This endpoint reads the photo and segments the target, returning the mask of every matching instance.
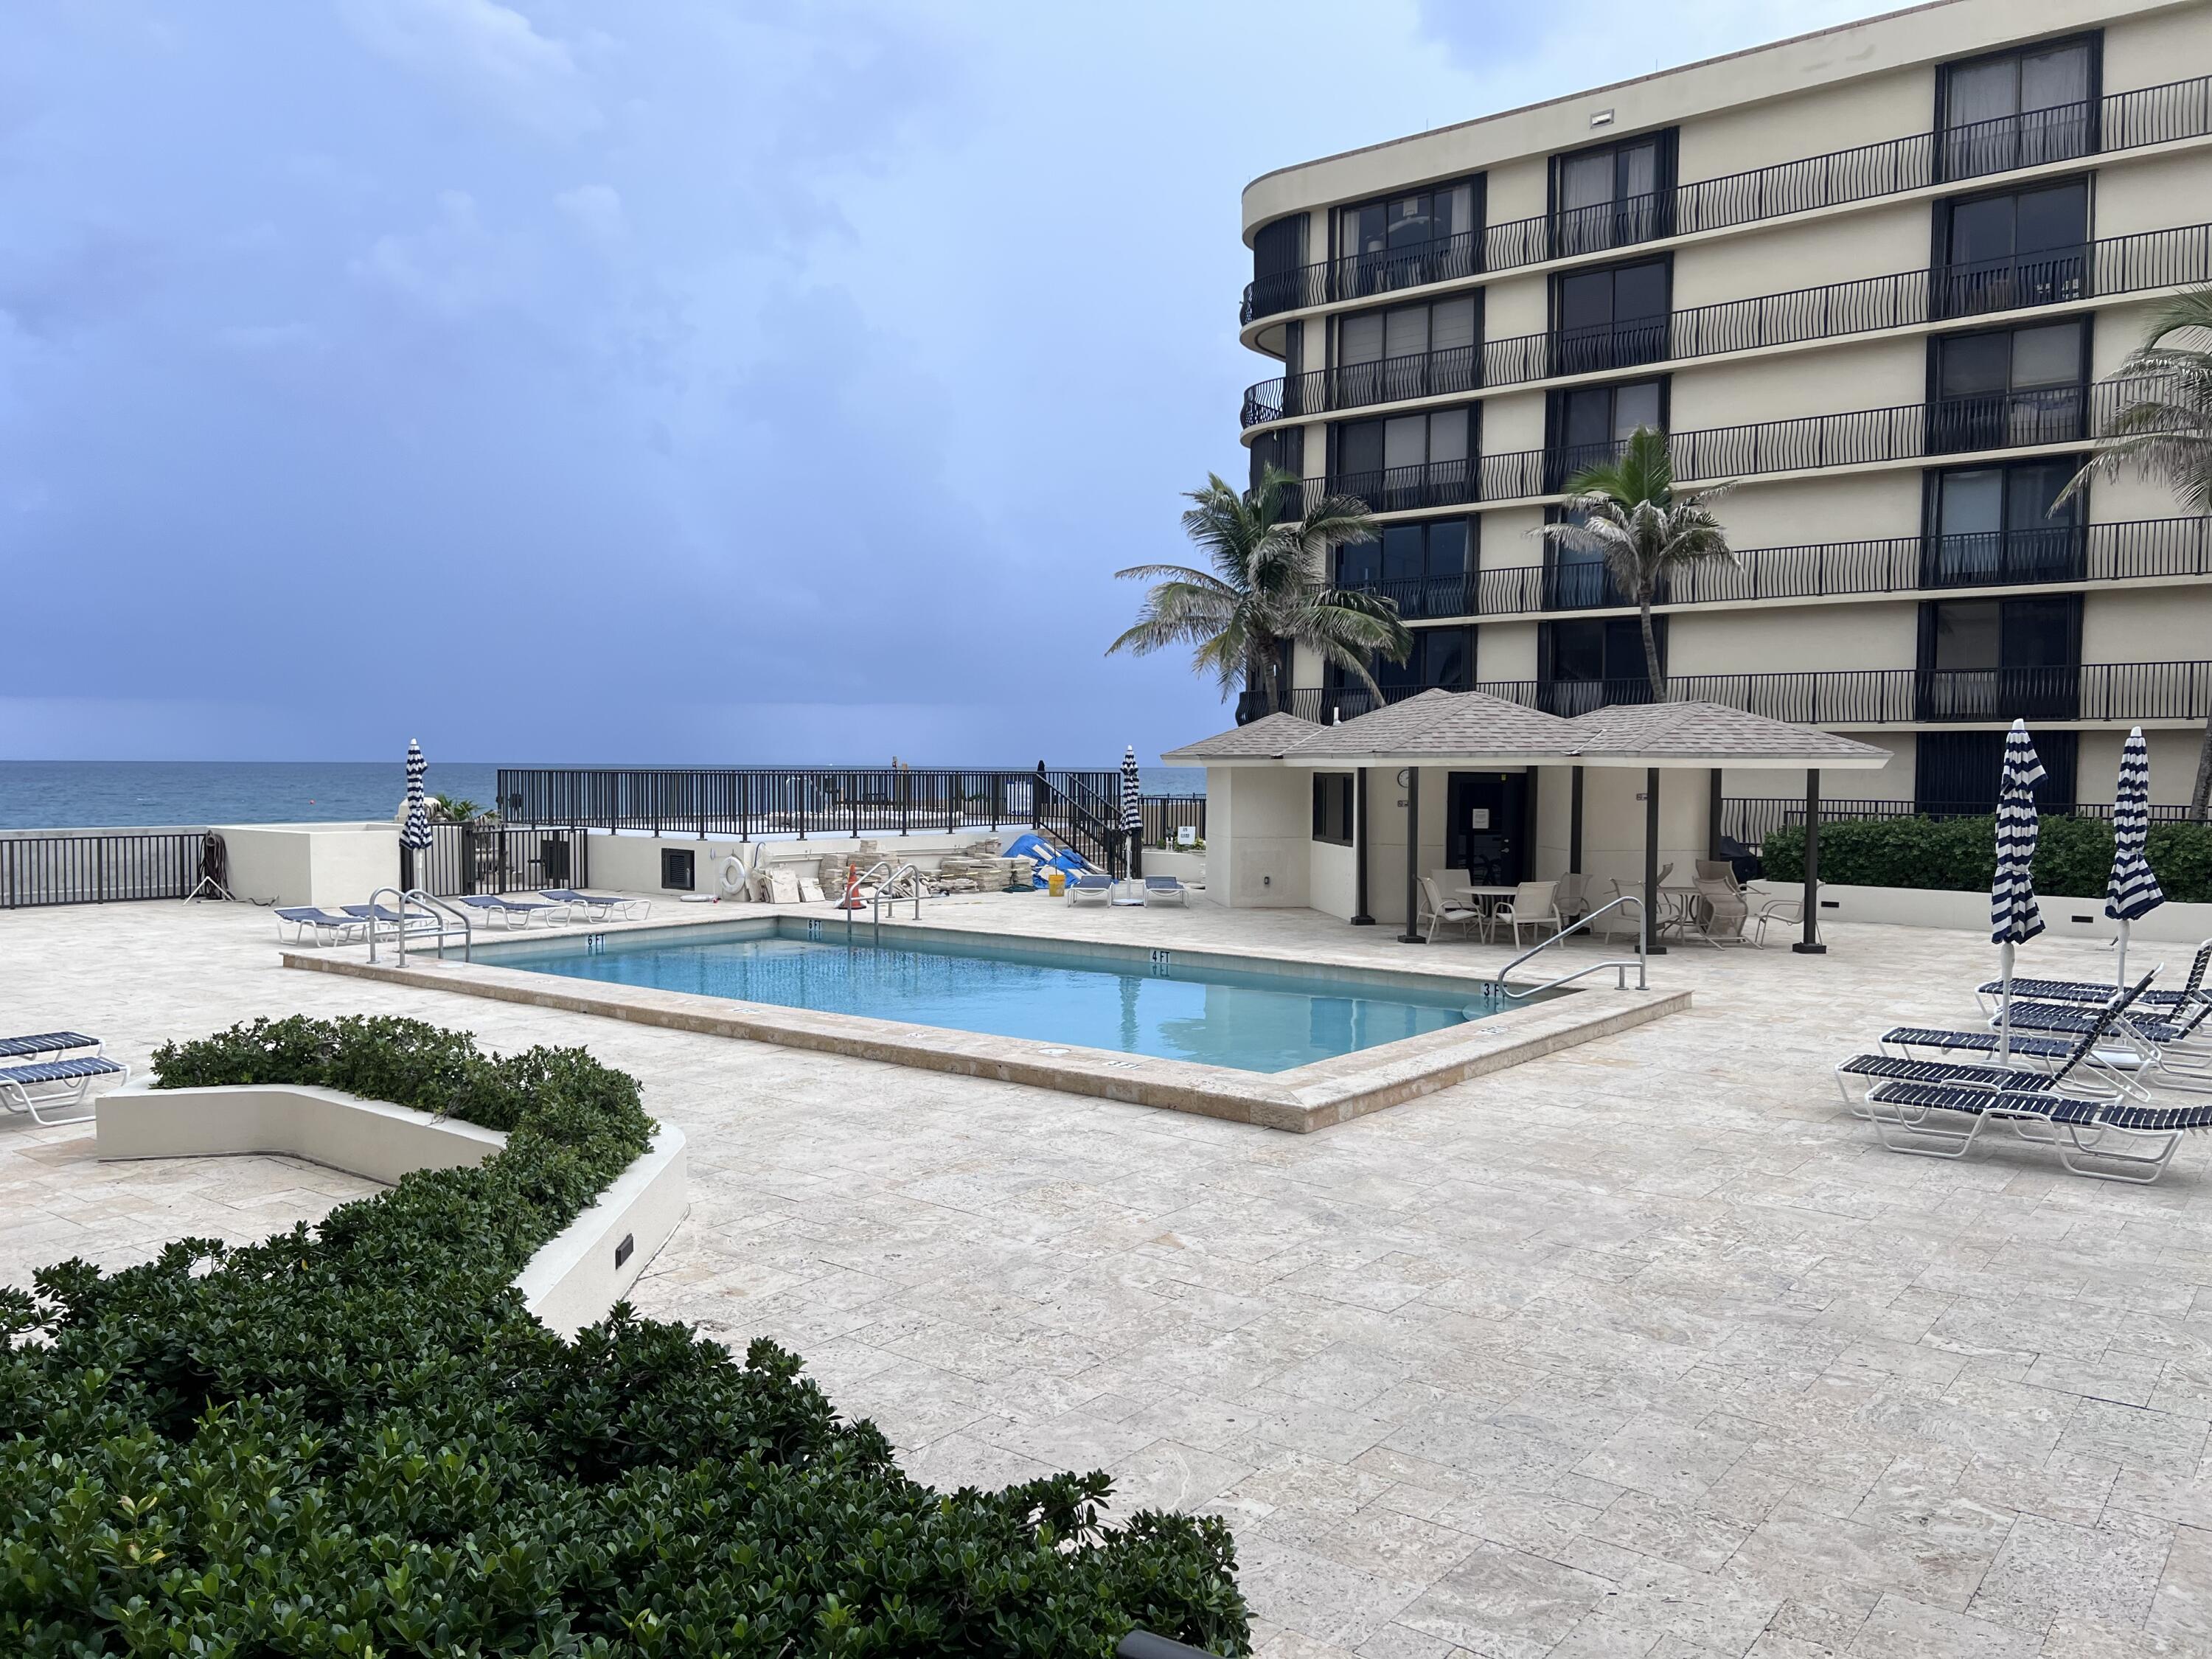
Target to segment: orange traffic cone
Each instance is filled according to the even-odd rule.
[[[859,890],[860,879],[856,862],[848,860],[847,884],[844,896],[836,908],[845,910],[857,910],[864,907]]]

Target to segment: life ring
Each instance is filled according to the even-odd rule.
[[[746,866],[735,854],[726,857],[718,872],[717,887],[718,898],[726,900],[742,899],[750,896],[750,878]]]

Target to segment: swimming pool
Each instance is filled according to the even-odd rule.
[[[1434,976],[1237,965],[1187,952],[1105,947],[1084,950],[978,936],[953,939],[905,928],[875,946],[864,926],[848,946],[840,927],[787,918],[484,945],[475,954],[483,963],[588,981],[875,1018],[1254,1072],[1278,1073],[1481,1019],[1511,1007],[1487,983]]]

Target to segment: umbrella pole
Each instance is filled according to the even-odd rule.
[[[2124,987],[2126,983],[2126,957],[2130,938],[2130,921],[2124,917],[2118,921],[2116,947],[2116,987]]]
[[[2014,945],[2008,941],[2001,945],[2001,973],[2002,980],[1999,1020],[2000,1042],[1997,1062],[2000,1067],[2008,1066],[2011,1054],[2012,1031],[2010,1017],[2014,960]]]

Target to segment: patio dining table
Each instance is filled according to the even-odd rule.
[[[1474,884],[1455,886],[1449,890],[1452,895],[1468,899],[1483,913],[1484,938],[1487,940],[1495,911],[1500,904],[1510,900],[1519,890],[1514,885]]]

